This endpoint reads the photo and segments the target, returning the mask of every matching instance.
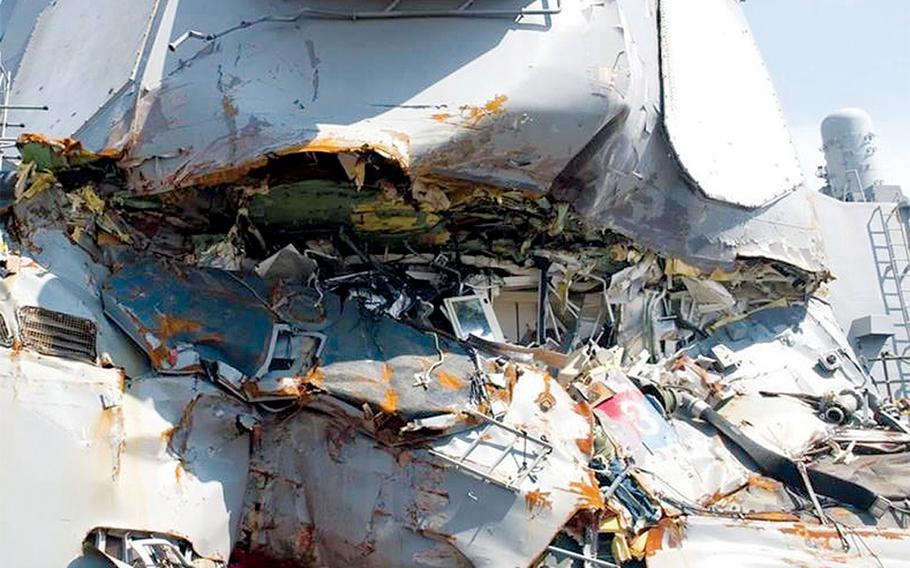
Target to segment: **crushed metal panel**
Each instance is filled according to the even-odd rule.
[[[904,530],[873,528],[855,528],[841,525],[837,527],[788,522],[772,522],[691,516],[665,523],[654,540],[649,539],[649,556],[646,561],[647,568],[728,568],[732,566],[747,568],[765,568],[783,566],[798,566],[808,568],[827,568],[836,565],[864,568],[898,568],[910,566],[907,552],[910,547],[910,533]]]
[[[363,434],[352,419],[305,411],[266,427],[255,454],[243,526],[252,552],[273,561],[306,559],[314,565],[401,566],[530,566],[544,551],[547,545],[577,510],[603,507],[596,481],[587,466],[592,443],[591,418],[586,406],[574,402],[557,382],[541,372],[527,369],[518,380],[509,410],[502,420],[513,428],[524,427],[534,436],[546,433],[553,451],[512,490],[455,467],[421,447],[389,447]],[[476,458],[494,464],[508,440],[497,434],[486,441]],[[468,432],[430,442],[433,451],[462,448]],[[515,471],[520,452],[508,453],[502,469]]]
[[[61,313],[69,317],[90,321],[96,330],[94,352],[100,359],[114,361],[131,376],[141,375],[150,369],[145,357],[114,323],[104,316],[99,290],[100,284],[108,275],[105,267],[94,262],[84,250],[70,242],[62,231],[40,229],[27,236],[32,250],[22,258],[18,272],[5,278],[3,283],[6,295],[3,312],[8,326],[12,327],[18,324],[16,314],[19,309],[29,307]],[[18,330],[11,329],[14,335]]]
[[[154,367],[163,372],[200,372],[202,361],[223,361],[250,377],[259,375],[267,363],[274,338],[275,318],[262,299],[268,290],[256,291],[257,281],[248,282],[223,270],[183,266],[161,261],[148,260],[122,268],[105,283],[103,290],[105,311],[149,356]]]
[[[121,165],[132,174],[133,192],[156,192],[194,183],[213,184],[232,181],[276,156],[306,152],[350,153],[371,152],[391,158],[417,183],[426,178],[551,193],[592,222],[639,240],[643,245],[705,265],[733,262],[737,256],[773,258],[813,271],[823,269],[813,214],[799,190],[766,208],[753,210],[704,198],[681,173],[669,154],[661,114],[656,1],[620,0],[614,3],[565,0],[560,14],[511,20],[474,18],[368,21],[307,20],[304,27],[290,23],[240,27],[210,42],[190,41],[171,53],[165,44],[188,29],[214,33],[273,14],[271,3],[225,0],[215,13],[201,2],[168,3],[167,17],[161,17],[148,48],[156,61],[143,73],[143,92],[135,106],[108,105],[78,132],[90,150],[127,149]],[[295,53],[305,45],[305,63],[275,66],[274,53]],[[363,47],[352,60],[348,38],[355,36]],[[441,37],[460,47],[455,52],[438,49]],[[533,57],[533,66],[512,66],[512,62]]]
[[[7,350],[0,359],[0,427],[6,433],[0,442],[1,454],[15,457],[16,467],[0,467],[0,481],[7,489],[0,512],[0,532],[18,537],[4,540],[2,564],[13,566],[64,566],[82,554],[82,542],[91,529],[102,526],[175,534],[185,537],[203,557],[228,559],[247,480],[249,436],[237,430],[236,418],[249,412],[247,407],[232,400],[213,387],[190,379],[154,376],[138,381],[127,381],[119,369],[107,369],[23,351],[13,355]]]
[[[748,207],[759,207],[789,192],[802,183],[802,172],[775,91],[737,0],[703,0],[695,3],[684,0],[660,0],[661,66],[665,123],[669,140],[683,170],[709,198]]]
[[[469,403],[472,386],[472,377],[476,372],[475,362],[460,345],[448,339],[421,332],[405,324],[372,314],[355,302],[348,302],[324,331],[327,337],[319,366],[308,374],[307,380],[315,387],[322,389],[343,400],[356,401],[357,407],[367,403],[376,411],[410,416],[449,412]]]
[[[146,74],[143,84],[150,90],[139,101],[127,163],[135,171],[138,191],[163,189],[173,183],[223,179],[262,162],[263,155],[311,151],[353,152],[366,146],[391,156],[415,172],[544,191],[565,164],[597,130],[605,112],[612,114],[630,77],[623,54],[627,39],[618,7],[590,0],[565,0],[558,15],[505,18],[440,18],[339,21],[304,19],[305,25],[274,23],[240,28],[210,42],[188,41],[173,52],[166,50],[157,78]],[[173,33],[158,35],[153,50],[190,29],[214,33],[267,16],[286,16],[297,11],[280,3],[225,0],[214,13],[203,2],[180,2],[170,23]],[[497,1],[484,3],[500,8],[553,7],[553,1]],[[345,3],[349,9],[375,8],[376,3],[359,0]],[[507,65],[534,52],[533,66]],[[107,140],[112,137],[85,129],[86,140]],[[359,57],[351,59],[349,37],[357,36]],[[283,63],[275,68],[275,54],[300,54],[280,57]],[[444,43],[459,46],[454,51],[438,49]],[[584,53],[586,57],[566,57],[566,53]],[[546,137],[547,145],[529,143]],[[92,128],[110,128],[100,122]]]
[[[631,458],[648,486],[663,491],[671,491],[676,496],[681,496],[690,502],[705,504],[715,496],[730,494],[749,482],[750,472],[724,448],[717,436],[707,436],[688,423],[680,420],[671,420],[662,415],[627,378],[617,373],[600,378],[615,394],[594,406],[594,412],[621,456]]]

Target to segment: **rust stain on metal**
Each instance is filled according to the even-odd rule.
[[[579,400],[573,407],[573,411],[587,420],[589,424],[593,424],[594,415],[589,404],[582,400]]]
[[[551,492],[546,492],[536,489],[525,494],[525,499],[527,510],[531,514],[545,510],[552,509]]]
[[[606,385],[599,382],[590,384],[589,390],[595,403],[594,406],[595,406],[611,398],[615,393]]]
[[[277,396],[300,397],[301,393],[299,387],[299,383],[289,382],[282,383],[280,388],[273,391],[268,391],[261,389],[256,381],[249,380],[242,384],[242,389],[246,394],[252,398],[259,398],[267,396]]]
[[[799,516],[793,513],[780,511],[772,511],[770,512],[762,512],[748,513],[743,516],[746,518],[752,520],[772,521],[779,522],[795,522],[800,520]]]
[[[503,371],[507,382],[507,388],[509,395],[509,399],[511,399],[511,396],[518,379],[518,371],[517,367],[514,363],[510,362],[505,366]]]
[[[781,488],[781,483],[771,478],[756,475],[749,478],[747,482],[747,486],[768,491],[775,491]]]
[[[589,437],[579,438],[575,440],[577,446],[582,453],[587,456],[591,456],[593,453],[593,436],[587,436]]]
[[[461,107],[461,109],[467,119],[476,123],[485,117],[498,115],[504,113],[504,106],[508,98],[506,95],[501,94],[496,96],[481,106],[466,105]]]
[[[492,388],[489,394],[492,399],[501,401],[507,403],[509,403],[511,399],[510,391],[506,389]]]
[[[344,153],[365,154],[377,154],[395,163],[406,174],[409,168],[410,157],[395,146],[381,143],[347,140],[324,136],[302,144],[283,148],[271,152],[270,156],[281,157],[309,153],[340,154]],[[244,162],[202,173],[195,174],[191,173],[177,179],[170,180],[172,185],[182,187],[208,187],[236,182],[252,172],[268,165],[269,157],[261,156]],[[409,137],[402,133],[395,133],[393,137],[395,141],[405,146],[409,144]]]
[[[100,153],[95,153],[84,149],[80,141],[76,139],[68,137],[60,138],[49,138],[39,133],[23,133],[17,138],[17,145],[36,144],[45,146],[59,152],[62,156],[73,155],[78,155],[110,157],[116,156],[119,152],[112,150],[106,150]]]
[[[744,484],[728,492],[722,492],[718,491],[702,499],[700,503],[704,506],[711,506],[728,499],[735,499],[740,492],[747,488],[753,488],[765,491],[772,492],[779,490],[781,486],[780,483],[772,479],[758,475],[753,475]]]
[[[302,525],[297,535],[296,542],[297,551],[298,555],[304,557],[312,562],[315,561],[315,552],[317,531],[316,526],[312,523],[307,523]]]
[[[152,363],[153,367],[158,368],[162,367],[164,362],[172,359],[170,350],[165,345],[159,345],[153,348],[149,345],[149,357]]]
[[[645,555],[650,556],[662,549],[665,541],[668,547],[672,549],[680,547],[684,537],[683,526],[677,519],[669,517],[662,517],[656,526],[650,529],[647,534],[645,546]]]
[[[399,394],[391,387],[386,389],[385,395],[380,405],[381,410],[386,413],[389,414],[396,412],[399,400]]]
[[[181,458],[186,453],[190,430],[192,429],[194,412],[196,406],[203,395],[196,395],[185,407],[177,424],[162,433],[161,438],[166,445],[167,449],[176,456]],[[175,440],[177,434],[182,432],[186,433],[179,440]]]
[[[165,314],[158,316],[158,322],[157,335],[164,340],[166,340],[180,333],[191,333],[198,332],[201,328],[201,324],[196,322]]]
[[[463,388],[465,383],[462,379],[452,374],[442,370],[438,370],[436,375],[440,385],[444,388],[450,390],[459,390]]]
[[[436,530],[428,528],[417,529],[418,533],[433,539],[447,542],[453,544],[457,541],[453,535]]]
[[[799,523],[793,525],[777,528],[781,533],[800,537],[807,541],[811,541],[821,547],[836,550],[841,549],[841,534],[835,527],[813,526]],[[880,538],[890,540],[910,540],[910,535],[884,529],[864,529],[854,528],[849,533],[866,538]]]
[[[550,392],[549,385],[546,389],[539,394],[535,401],[535,402],[541,410],[545,412],[550,410],[554,406],[556,402],[554,395]]]
[[[590,478],[586,481],[584,480],[572,482],[569,486],[569,491],[579,496],[578,504],[583,508],[594,510],[603,510],[606,506],[597,481],[589,472]]]
[[[126,445],[123,428],[124,428],[124,417],[122,407],[118,406],[113,406],[102,410],[100,414],[96,430],[97,437],[106,439],[111,448],[112,456],[112,479],[116,480],[119,476],[121,464],[121,457]]]
[[[387,363],[383,363],[381,369],[381,378],[382,382],[386,383],[390,383],[393,377],[394,373],[393,368]]]
[[[302,379],[303,383],[311,385],[315,387],[322,387],[325,380],[325,372],[320,366],[316,365],[307,372]]]

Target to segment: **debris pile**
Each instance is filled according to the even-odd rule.
[[[168,426],[146,460],[176,468],[176,493],[193,494],[214,470],[232,479],[233,494],[223,496],[227,513],[183,532],[151,521],[131,526],[102,522],[85,528],[86,546],[122,566],[226,566],[232,548],[234,567],[269,565],[675,566],[698,562],[701,547],[720,541],[762,542],[768,563],[873,563],[876,556],[900,562],[908,539],[910,431],[898,401],[880,400],[817,292],[828,276],[759,257],[719,267],[663,256],[613,232],[591,228],[564,204],[519,190],[408,182],[402,171],[377,153],[317,153],[274,159],[237,181],[143,195],[131,191],[114,158],[83,152],[76,143],[28,139],[19,143],[23,155],[3,236],[7,298],[1,327],[11,349],[38,366],[59,355],[76,375],[123,368],[123,388],[103,396],[103,412],[118,408],[113,480],[131,477],[129,452],[143,452],[136,424]],[[161,416],[127,415],[119,399],[142,394],[156,405],[173,400],[182,411],[159,409]],[[29,317],[41,328],[41,341],[28,342]],[[6,371],[22,381],[26,371]]]

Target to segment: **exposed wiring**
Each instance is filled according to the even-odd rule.
[[[416,387],[419,386],[426,390],[429,386],[431,378],[431,374],[440,366],[442,365],[445,359],[445,355],[441,348],[438,333],[432,331],[436,350],[439,358],[424,372],[418,373],[415,374],[415,381],[412,385]]]

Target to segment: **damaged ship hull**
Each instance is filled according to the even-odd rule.
[[[910,433],[902,405],[878,394],[823,298],[828,278],[817,223],[773,89],[736,0],[659,0],[312,1],[228,0],[215,9],[201,1],[100,2],[23,0],[13,3],[2,46],[13,108],[4,120],[29,123],[16,145],[15,172],[2,183],[0,345],[0,449],[15,465],[3,469],[0,562],[16,566],[256,567],[261,566],[614,566],[907,564]],[[74,48],[73,23],[105,29]]]

